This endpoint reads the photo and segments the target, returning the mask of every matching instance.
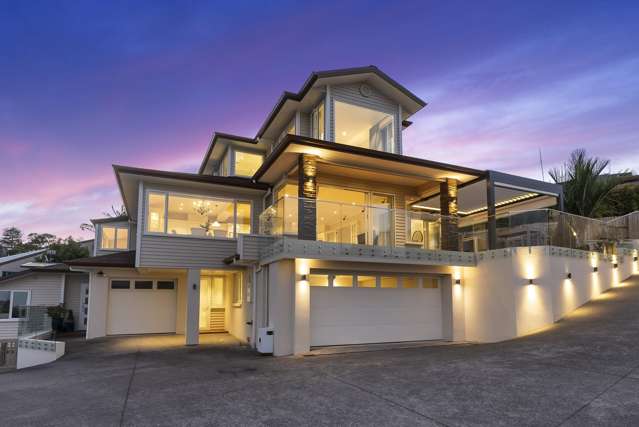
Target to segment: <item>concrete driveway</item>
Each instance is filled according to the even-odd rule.
[[[497,344],[414,348],[336,355],[278,359],[258,356],[232,342],[209,343],[199,348],[187,348],[167,344],[161,352],[136,340],[104,340],[89,344],[70,343],[71,352],[56,363],[0,376],[0,424],[5,425],[244,425],[248,424],[293,425],[351,424],[362,425],[639,425],[639,280],[635,278],[629,286],[613,289],[547,331],[520,339]]]

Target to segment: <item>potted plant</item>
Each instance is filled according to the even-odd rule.
[[[63,326],[65,317],[66,317],[67,311],[61,304],[57,306],[52,306],[47,308],[47,313],[52,320],[52,329],[59,332],[63,330]]]

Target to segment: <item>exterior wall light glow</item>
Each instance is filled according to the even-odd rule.
[[[568,272],[566,276],[568,278],[566,279],[571,279],[572,277],[572,273],[570,272]]]

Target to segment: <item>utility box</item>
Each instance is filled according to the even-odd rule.
[[[258,328],[257,347],[257,352],[264,354],[272,354],[274,346],[274,332],[272,327],[266,327],[264,328]]]

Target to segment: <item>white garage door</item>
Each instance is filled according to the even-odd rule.
[[[403,288],[400,280],[396,287],[382,288],[378,278],[376,287],[366,288],[357,287],[357,279],[352,287],[311,286],[310,301],[311,346],[317,346],[412,341],[442,339],[442,310],[440,285],[424,285],[420,282],[414,288]]]
[[[137,279],[133,280],[114,280],[110,281],[107,327],[107,335],[161,333],[176,333],[176,285],[175,281]]]

